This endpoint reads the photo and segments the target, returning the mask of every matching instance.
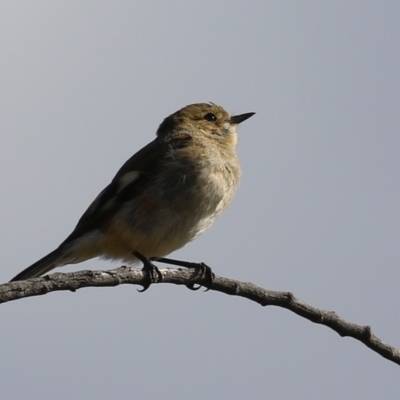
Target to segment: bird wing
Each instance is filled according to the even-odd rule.
[[[152,183],[152,179],[163,166],[166,159],[171,156],[174,150],[188,146],[191,139],[190,135],[181,135],[181,136],[168,139],[158,137],[140,150],[124,163],[115,176],[110,184],[99,194],[83,214],[74,230],[61,245],[62,246],[71,242],[86,233],[94,229],[100,228],[116,211],[123,204],[127,201],[133,200],[145,190]]]

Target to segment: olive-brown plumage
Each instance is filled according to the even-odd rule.
[[[222,107],[211,103],[201,103],[187,106],[166,118],[158,128],[156,138],[130,158],[120,169],[112,181],[97,197],[82,216],[74,230],[58,248],[17,275],[12,281],[21,280],[39,276],[58,266],[77,263],[96,257],[120,260],[132,263],[138,261],[133,253],[137,252],[149,258],[164,256],[182,247],[210,227],[217,217],[229,206],[240,179],[240,168],[236,153],[237,136],[236,125],[250,117],[255,113],[249,113],[231,117]]]

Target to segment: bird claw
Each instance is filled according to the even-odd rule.
[[[205,292],[209,291],[212,285],[213,279],[215,278],[215,274],[213,273],[211,268],[203,262],[199,263],[191,263],[192,265],[188,268],[196,268],[199,272],[199,276],[203,277],[204,281],[205,282],[197,287],[196,288],[194,283],[192,284],[186,285],[188,289],[195,291],[199,290],[203,285],[206,289]]]
[[[204,287],[206,288],[205,292],[209,291],[212,285],[215,275],[210,267],[205,264],[206,263],[201,263],[202,269],[203,267],[203,271],[205,282],[205,283]]]
[[[185,286],[190,290],[195,291],[199,290],[202,286],[200,285],[199,284],[196,288],[194,283],[193,282],[192,284],[189,284]]]
[[[212,271],[212,269],[203,262],[197,263],[178,260],[161,257],[156,257],[149,259],[146,258],[139,253],[134,252],[133,254],[145,265],[145,263],[150,263],[153,267],[157,268],[150,261],[155,261],[165,263],[170,265],[174,265],[190,269],[195,269],[197,272],[197,277],[203,278],[203,283],[196,288],[194,283],[186,285],[188,289],[196,291],[200,289],[202,285],[206,288],[205,292],[206,291],[210,290],[215,275]],[[146,287],[144,290],[147,290],[147,285]]]
[[[135,252],[132,253],[143,263],[143,267],[142,270],[145,274],[147,279],[147,283],[143,284],[143,289],[137,289],[138,292],[141,293],[145,292],[151,285],[153,283],[159,282],[163,280],[163,276],[158,267],[153,264],[148,258],[142,255],[142,254],[135,251]]]

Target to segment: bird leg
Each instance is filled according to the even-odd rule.
[[[143,290],[137,290],[141,293],[145,292],[150,286],[153,283],[157,282],[157,278],[156,275],[158,275],[159,279],[161,282],[163,277],[157,266],[154,265],[151,260],[140,253],[136,251],[132,251],[133,255],[140,260],[143,264],[143,266],[142,271],[147,273],[148,280],[147,281],[143,286]]]
[[[211,268],[204,263],[203,262],[199,263],[184,261],[161,257],[154,257],[149,260],[159,262],[171,265],[174,265],[182,267],[191,269],[195,269],[199,271],[202,277],[204,277],[204,285],[207,289],[205,290],[207,291],[211,288],[212,282],[215,276]],[[192,290],[197,290],[202,286],[195,287],[193,283],[186,286]]]

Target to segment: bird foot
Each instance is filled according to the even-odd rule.
[[[206,292],[211,288],[213,280],[215,276],[210,267],[203,262],[197,263],[178,260],[160,257],[155,258],[151,258],[151,260],[182,267],[192,269],[196,269],[198,272],[198,276],[202,278],[204,283],[201,285],[195,286],[195,283],[186,285],[188,289],[196,291],[200,289],[202,286],[206,287]]]
[[[143,264],[143,266],[142,271],[146,273],[147,280],[143,285],[143,289],[139,290],[138,288],[138,292],[142,293],[146,291],[150,286],[153,283],[162,281],[163,276],[158,267],[153,264],[151,260],[144,256],[140,253],[136,251],[132,252]]]

